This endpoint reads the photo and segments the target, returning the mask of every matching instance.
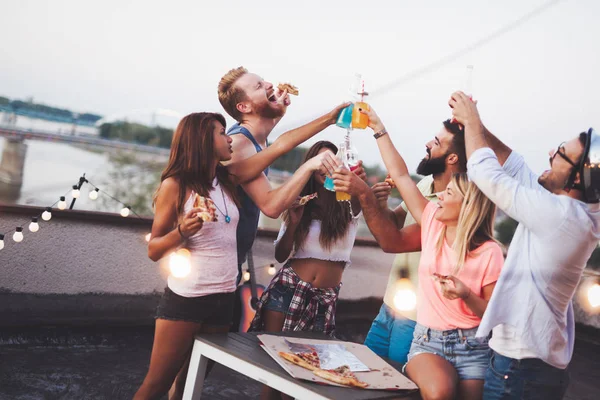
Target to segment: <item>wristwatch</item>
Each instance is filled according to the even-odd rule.
[[[377,132],[373,135],[375,139],[377,139],[387,134],[388,133],[386,129],[384,127],[383,129]]]

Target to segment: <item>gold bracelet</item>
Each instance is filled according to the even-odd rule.
[[[388,133],[386,129],[384,127],[383,129],[377,132],[373,135],[375,139],[377,139],[387,134]]]

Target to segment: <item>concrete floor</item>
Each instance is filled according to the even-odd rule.
[[[152,327],[130,328],[100,328],[96,327],[78,328],[51,328],[20,329],[3,330],[0,334],[0,400],[73,399],[130,399],[144,378],[149,360],[153,334]],[[580,328],[575,346],[575,353],[571,366],[571,382],[566,399],[598,399],[600,392],[600,337],[598,331]],[[221,366],[216,366],[206,381],[203,398],[219,400],[232,399],[259,399],[260,386],[257,382]],[[361,341],[369,326],[367,320],[339,322],[338,329],[341,337],[346,340]]]

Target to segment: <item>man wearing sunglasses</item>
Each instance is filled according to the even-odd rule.
[[[505,264],[479,328],[478,335],[485,337],[494,331],[489,344],[493,354],[485,378],[484,399],[562,399],[569,383],[567,368],[572,356],[575,336],[572,300],[582,273],[591,254],[600,239],[600,136],[591,129],[564,143],[550,153],[550,169],[537,176],[526,165],[523,158],[490,133],[482,124],[476,105],[463,92],[455,92],[449,101],[455,120],[464,125],[469,177],[497,206],[519,223],[508,252]]]

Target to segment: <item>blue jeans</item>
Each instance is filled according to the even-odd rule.
[[[365,340],[364,344],[377,354],[403,364],[407,362],[407,356],[409,352],[413,338],[413,334],[416,322],[406,318],[397,313],[384,303],[380,309],[379,313],[373,322]]]
[[[538,359],[526,359],[518,360],[505,357],[493,351],[485,377],[484,392],[484,400],[511,399],[547,400],[562,399],[567,389],[569,381],[569,375],[567,369],[558,369]]]

